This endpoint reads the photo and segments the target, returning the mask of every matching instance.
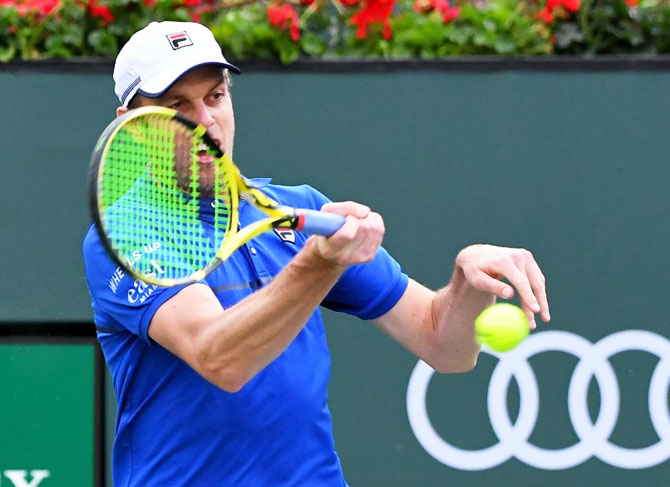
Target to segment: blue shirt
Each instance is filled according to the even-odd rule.
[[[116,432],[112,457],[114,486],[119,487],[321,487],[341,487],[346,485],[333,440],[331,420],[327,402],[327,385],[330,374],[330,358],[320,311],[316,309],[298,335],[283,353],[254,377],[237,393],[228,393],[209,383],[179,358],[149,339],[148,328],[155,311],[182,287],[162,288],[147,284],[125,273],[105,253],[92,225],[86,234],[83,247],[86,276],[91,295],[98,338],[112,375],[117,404]],[[308,236],[295,232],[265,232],[241,247],[205,280],[225,308],[230,307],[272,280],[303,246]],[[372,263],[349,267],[321,304],[327,308],[352,314],[364,319],[374,319],[391,309],[405,291],[408,278],[385,250],[381,247]],[[317,209],[329,200],[309,186],[289,187],[270,185],[262,181],[266,193],[286,205]],[[243,226],[264,216],[248,203],[240,202],[240,222]],[[282,312],[281,303],[277,303],[277,314]]]

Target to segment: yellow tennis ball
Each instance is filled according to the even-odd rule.
[[[479,344],[485,344],[494,351],[503,352],[509,351],[515,347],[524,339],[529,335],[529,325],[528,320],[524,312],[517,306],[507,303],[498,303],[490,306],[483,310],[480,315],[476,318],[475,323],[476,339]]]

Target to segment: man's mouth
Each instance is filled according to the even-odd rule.
[[[199,164],[204,165],[210,165],[216,160],[216,156],[212,152],[207,145],[203,143],[197,147],[197,155]]]

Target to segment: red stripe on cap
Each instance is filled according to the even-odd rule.
[[[174,34],[169,36],[170,39],[172,39],[180,37],[186,37],[186,34],[184,33],[180,33],[178,34]]]

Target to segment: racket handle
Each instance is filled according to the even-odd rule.
[[[342,227],[346,219],[343,215],[318,211],[317,210],[299,209],[295,211],[298,216],[298,224],[296,230],[306,233],[319,235],[329,237]]]

